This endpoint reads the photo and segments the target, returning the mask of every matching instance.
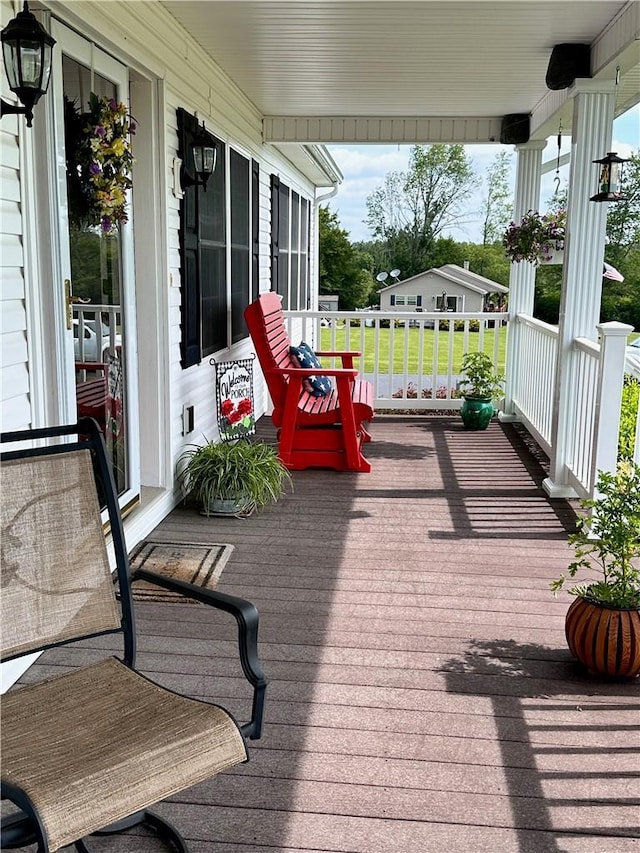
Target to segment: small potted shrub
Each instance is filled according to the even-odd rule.
[[[600,579],[575,584],[568,592],[577,597],[568,610],[565,627],[568,645],[573,655],[591,672],[613,677],[634,677],[640,673],[640,467],[629,460],[619,462],[615,474],[599,471],[596,487],[596,499],[581,501],[582,507],[592,513],[579,519],[577,531],[568,538],[575,550],[576,558],[567,568],[572,579],[581,570],[597,570]],[[555,595],[563,586],[566,579],[564,575],[550,585]]]
[[[290,474],[278,458],[276,449],[268,444],[241,439],[235,442],[216,442],[208,441],[203,445],[189,445],[178,459],[178,481],[185,495],[200,503],[203,515],[216,514],[246,516],[278,500],[284,492],[286,483],[291,483]]]
[[[491,358],[484,352],[465,353],[462,362],[463,377],[458,384],[458,389],[464,398],[461,410],[461,416],[466,429],[475,430],[483,430],[487,428],[490,421],[496,412],[492,401],[502,399],[504,395],[503,385],[504,375],[495,371]]]
[[[518,225],[512,220],[503,237],[503,246],[507,257],[513,262],[527,261],[533,264],[547,263],[553,260],[554,254],[564,248],[564,244],[566,224],[566,211],[562,210],[555,213],[540,214],[536,211],[530,211],[524,216]]]

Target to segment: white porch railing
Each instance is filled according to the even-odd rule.
[[[519,314],[515,321],[519,325],[521,350],[517,362],[517,367],[514,379],[513,403],[517,418],[521,420],[547,454],[551,455],[553,402],[558,340],[558,328],[527,315]]]
[[[121,307],[117,305],[110,305],[74,303],[73,309],[75,361],[79,362],[104,361],[104,355],[107,351],[113,355],[121,344]]]
[[[603,344],[579,337],[573,342],[572,355],[576,360],[576,380],[573,392],[573,404],[566,437],[566,463],[567,485],[581,497],[592,497],[598,470],[613,470],[616,464],[621,400],[621,381],[624,355],[620,344],[607,347],[608,342],[621,338],[619,324],[612,323],[599,326]],[[519,329],[520,352],[513,355],[516,363],[513,382],[513,405],[516,418],[522,422],[549,456],[553,455],[553,411],[558,350],[558,328],[521,313],[515,320]],[[635,452],[636,459],[640,458],[640,416],[639,412]]]
[[[490,355],[497,370],[504,371],[507,313],[409,312],[390,311],[318,312],[286,311],[289,335],[294,344],[303,339],[317,350],[331,351],[356,350],[362,354],[355,364],[362,377],[371,381],[374,389],[374,404],[376,409],[457,410],[462,405],[456,387],[460,378],[462,355],[468,351],[482,350]]]

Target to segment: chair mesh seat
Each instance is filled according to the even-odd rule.
[[[144,678],[114,657],[37,684],[17,689],[3,696],[1,738],[3,778],[25,790],[37,808],[48,837],[50,851],[55,850],[248,759],[244,740],[233,718],[221,707],[176,695]]]

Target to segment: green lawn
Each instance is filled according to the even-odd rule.
[[[364,327],[364,345],[361,345],[361,330],[357,328],[350,328],[349,346],[346,346],[346,327],[335,331],[335,345],[332,338],[333,328],[322,328],[320,350],[343,349],[359,350],[364,353],[364,365],[356,364],[361,373],[388,373],[391,329],[379,329],[379,347],[377,372],[374,363],[374,328]],[[405,371],[404,357],[405,341],[405,333],[408,338],[408,354],[407,373],[418,374],[419,338],[421,331],[417,328],[406,328],[393,329],[393,373],[401,373]],[[453,340],[453,364],[452,373],[461,373],[461,360],[464,353],[464,332],[438,331],[438,373],[447,373],[450,342],[450,335]],[[428,374],[433,372],[435,333],[433,329],[424,329],[422,374]],[[498,346],[498,369],[504,372],[506,344],[506,327],[502,327],[496,331],[499,337]],[[483,350],[493,357],[496,330],[489,329],[484,332]],[[478,351],[479,332],[468,332],[468,351]]]

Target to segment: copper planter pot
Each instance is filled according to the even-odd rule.
[[[592,603],[585,598],[577,597],[566,614],[565,632],[570,651],[590,672],[616,678],[631,678],[640,674],[640,609],[623,609]]]

